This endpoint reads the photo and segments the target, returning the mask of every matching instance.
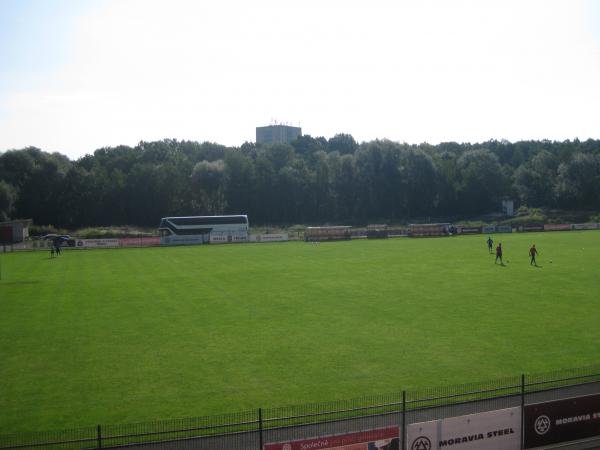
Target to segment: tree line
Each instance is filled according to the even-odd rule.
[[[77,160],[72,160],[59,153],[49,153],[33,147],[6,151],[0,154],[0,221],[12,218],[32,218],[36,224],[47,224],[72,229],[87,226],[129,225],[157,226],[161,217],[190,215],[247,214],[253,224],[365,223],[376,220],[403,221],[421,217],[445,217],[479,215],[499,210],[501,198],[514,199],[517,204],[569,210],[600,210],[600,141],[523,141],[514,143],[493,140],[479,144],[450,143],[413,145],[383,140],[358,143],[350,134],[339,134],[329,139],[304,135],[289,144],[260,145],[245,143],[239,147],[230,147],[208,142],[166,140],[100,149]]]

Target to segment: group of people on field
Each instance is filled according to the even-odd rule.
[[[529,250],[530,261],[530,265],[533,265],[537,266],[536,257],[538,255],[538,251],[533,243]],[[498,243],[496,250],[496,254],[495,265],[499,260],[501,265],[504,265],[502,258],[503,252],[501,243]],[[493,241],[491,237],[488,237],[487,244],[489,253],[492,254],[493,245]]]
[[[55,258],[53,257],[58,256],[61,254],[61,244],[59,243],[55,243],[53,242],[50,248],[51,258]]]

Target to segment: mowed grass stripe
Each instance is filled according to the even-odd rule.
[[[12,431],[68,428],[106,423],[123,423],[230,412],[253,408],[348,398],[409,389],[467,382],[598,363],[600,269],[597,262],[600,251],[600,232],[584,232],[493,235],[504,244],[506,267],[495,264],[485,245],[486,236],[306,244],[301,242],[168,248],[68,251],[54,260],[42,252],[2,255],[2,280],[0,284],[0,429]],[[528,248],[534,242],[540,248],[539,268],[529,267]]]

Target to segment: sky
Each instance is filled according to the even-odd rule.
[[[101,148],[164,139],[209,141],[235,147],[255,140],[255,127],[278,122],[302,127],[303,134],[329,138],[338,133],[349,133],[359,142],[383,138],[406,143],[479,142],[490,140],[556,140],[600,138],[600,0],[220,0],[0,0],[0,151],[31,146],[77,158]]]

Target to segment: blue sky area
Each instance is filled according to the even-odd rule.
[[[76,37],[75,20],[77,16],[90,10],[93,2],[89,0],[72,1],[68,0],[0,0],[0,93],[4,94],[11,91],[35,87],[55,70],[69,61],[73,41]]]
[[[38,0],[0,0],[0,152],[32,146],[77,158],[100,148],[163,139],[209,141],[236,147],[255,138],[255,128],[276,121],[303,125],[303,133],[328,138],[337,133],[351,133],[358,142],[381,139],[412,143],[467,142],[538,139],[557,140],[599,138],[598,115],[600,105],[600,0],[329,0]]]

